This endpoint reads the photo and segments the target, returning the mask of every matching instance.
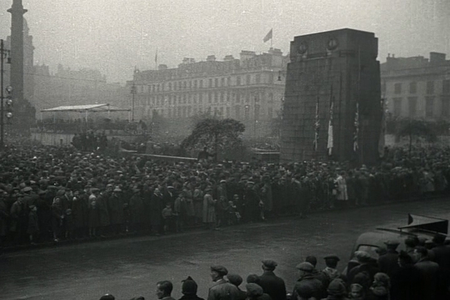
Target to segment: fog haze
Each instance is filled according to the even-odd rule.
[[[269,30],[273,28],[273,47],[279,48],[286,54],[289,50],[289,43],[298,35],[343,28],[350,28],[374,32],[379,39],[379,60],[384,61],[388,53],[395,53],[396,57],[422,55],[427,57],[430,51],[450,53],[450,1],[446,0],[229,0],[225,1],[209,0],[80,0],[76,1],[46,0],[31,1],[23,0],[23,5],[29,11],[25,14],[35,48],[35,64],[47,64],[55,71],[58,63],[74,69],[87,68],[99,69],[110,82],[131,80],[134,67],[142,70],[155,68],[155,54],[158,50],[158,64],[166,64],[170,67],[176,67],[184,57],[192,57],[199,61],[214,53],[219,61],[229,54],[239,57],[240,50],[267,51],[270,46],[270,41],[264,44],[262,40]],[[11,19],[6,10],[11,7],[12,0],[2,0],[0,4],[0,35],[4,40],[10,33]]]

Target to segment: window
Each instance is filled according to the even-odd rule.
[[[433,117],[434,107],[434,97],[426,97],[425,110],[425,116],[428,117]]]
[[[429,81],[427,82],[426,93],[429,94],[434,94],[434,81]]]
[[[250,117],[250,109],[249,105],[245,105],[245,118],[247,121]]]
[[[236,94],[236,103],[240,103],[240,94]]]
[[[236,106],[235,107],[235,117],[236,119],[240,119],[241,117],[241,113],[240,108],[242,108],[238,105]]]
[[[172,84],[170,81],[168,85],[169,90],[172,90]]]
[[[200,88],[203,88],[203,80],[200,80],[199,85]]]
[[[246,84],[249,85],[251,84],[251,76],[252,75],[248,74],[246,76]]]
[[[225,92],[223,90],[220,94],[220,102],[224,102],[225,94],[224,96]]]
[[[210,77],[209,82],[209,87],[212,87],[213,81]]]
[[[408,97],[409,115],[411,117],[415,117],[417,112],[417,97]]]
[[[247,94],[246,97],[245,103],[246,101],[246,103],[250,103],[250,94]]]
[[[441,111],[442,117],[449,117],[450,115],[450,97],[443,97],[442,100],[442,104]]]
[[[215,87],[218,87],[219,84],[217,83],[219,82],[217,77],[216,79],[215,77],[214,82]]]
[[[199,104],[202,104],[203,100],[203,95],[201,92],[199,95]]]
[[[397,94],[401,94],[402,90],[402,84],[400,83],[395,83],[394,88],[394,93]]]
[[[212,96],[213,98],[212,92],[209,92],[208,95],[208,103],[212,103]]]
[[[194,88],[196,89],[197,88],[197,84],[198,84],[197,80],[194,80]]]
[[[273,117],[273,109],[274,108],[270,107],[268,109],[268,116],[271,120]]]
[[[258,85],[261,81],[261,76],[262,75],[258,74],[256,76],[256,82]]]
[[[414,94],[417,93],[417,82],[410,82],[409,90],[410,94]]]
[[[395,98],[393,99],[394,105],[394,116],[396,117],[401,116],[402,106],[402,98]]]
[[[236,85],[239,85],[237,86],[241,85],[241,77],[239,76],[237,76],[236,81]]]
[[[260,105],[255,105],[255,118],[257,121],[260,117]]]
[[[228,77],[227,80],[227,85],[230,86],[231,86],[231,77]]]
[[[449,95],[450,93],[450,80],[443,80],[443,87],[442,91],[444,95]]]
[[[214,103],[217,103],[218,101],[219,96],[217,91],[215,92],[214,93]]]
[[[230,116],[230,107],[226,107],[226,118],[229,118]]]
[[[222,87],[225,86],[225,78],[221,78],[221,85]]]

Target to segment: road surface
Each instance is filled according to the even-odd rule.
[[[328,254],[337,254],[342,260],[339,266],[343,270],[348,259],[354,241],[359,234],[380,226],[387,227],[404,225],[407,221],[407,212],[450,219],[450,199],[424,201],[312,214],[306,219],[276,219],[265,223],[249,224],[225,228],[220,231],[206,231],[202,230],[160,237],[137,237],[30,250],[4,254],[0,258],[0,299],[99,299],[104,293],[111,293],[118,299],[130,299],[136,296],[143,296],[147,299],[157,299],[155,293],[155,282],[162,280],[171,280],[174,284],[173,296],[177,299],[181,296],[181,281],[189,275],[199,284],[199,297],[207,298],[208,287],[211,283],[209,266],[213,264],[221,264],[227,267],[230,273],[238,273],[245,279],[250,273],[261,274],[261,259],[272,259],[278,262],[277,274],[284,278],[289,292],[297,279],[295,266],[308,255],[317,255],[319,269],[324,267],[323,257]],[[245,289],[244,283],[240,288]]]

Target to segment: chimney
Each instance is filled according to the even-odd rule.
[[[216,61],[216,59],[215,55],[209,55],[206,60],[208,62],[212,62]]]
[[[168,68],[166,64],[159,64],[158,66],[158,70],[167,70]]]
[[[254,57],[255,55],[256,57],[256,53],[254,51],[250,51],[242,50],[240,54],[240,58],[241,62]]]
[[[224,57],[224,61],[233,61],[234,59],[235,58],[231,55],[227,55]]]
[[[446,58],[446,54],[445,53],[431,52],[430,53],[430,64],[436,65],[441,63],[445,62]]]

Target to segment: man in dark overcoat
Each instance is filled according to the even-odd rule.
[[[385,243],[387,252],[379,257],[378,259],[378,263],[380,270],[380,272],[386,273],[390,278],[394,272],[399,268],[398,261],[398,253],[396,250],[399,244],[399,242],[395,241],[388,241],[386,242]]]
[[[283,279],[275,275],[274,271],[277,266],[276,262],[272,260],[263,260],[262,263],[263,274],[258,278],[260,279],[259,284],[263,289],[264,293],[268,294],[273,300],[286,300],[286,288],[285,283]]]

